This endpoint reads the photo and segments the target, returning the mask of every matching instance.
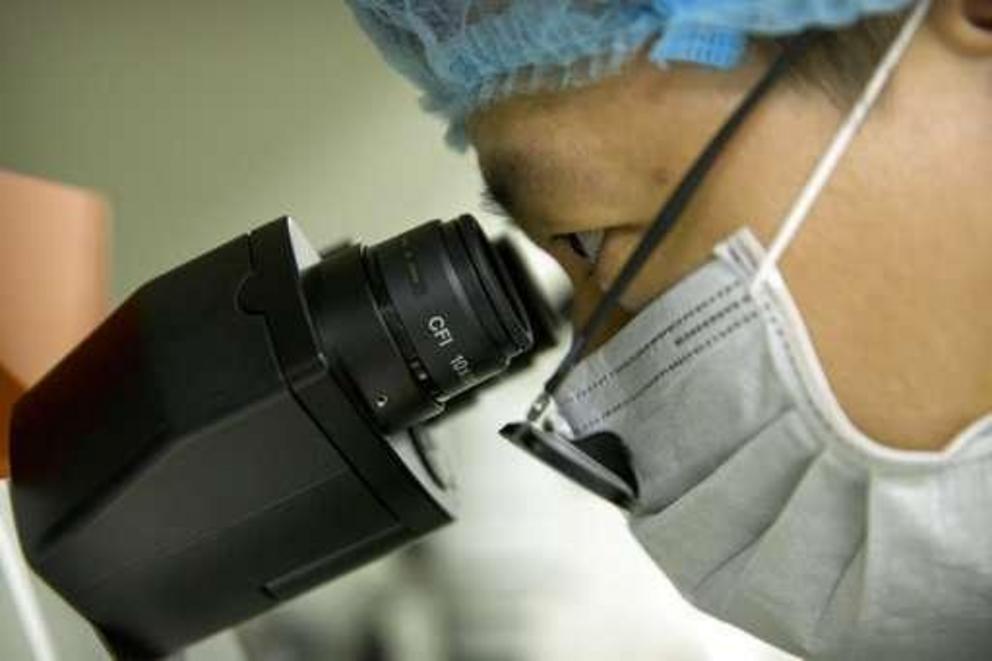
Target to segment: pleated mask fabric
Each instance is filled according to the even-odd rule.
[[[557,409],[576,434],[609,429],[629,447],[642,493],[629,523],[635,536],[682,593],[697,606],[795,654],[812,659],[979,659],[992,653],[992,415],[973,424],[941,452],[911,452],[887,448],[862,435],[846,417],[830,389],[797,309],[777,269],[756,291],[749,286],[763,257],[763,248],[746,228],[718,247],[714,259],[643,310],[628,326],[575,370],[556,398]]]

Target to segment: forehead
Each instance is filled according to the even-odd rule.
[[[672,168],[667,157],[680,152],[672,143],[678,132],[674,124],[658,123],[657,86],[647,84],[648,77],[632,72],[588,88],[552,94],[516,97],[475,113],[469,123],[469,135],[477,153],[480,168],[493,196],[522,227],[536,234],[564,233],[579,225],[601,225],[617,214],[616,207],[640,195],[645,182],[655,190],[671,178]],[[665,74],[653,70],[651,79]]]
[[[657,141],[683,132],[716,113],[722,116],[731,109],[734,101],[750,87],[762,67],[745,66],[729,74],[691,66],[673,66],[664,70],[645,60],[636,60],[617,74],[589,85],[553,92],[521,94],[477,110],[468,120],[469,137],[480,156],[493,170],[541,173],[542,165],[525,165],[519,162],[539,155],[542,160],[558,165],[595,155],[601,157],[622,152],[642,159],[645,152],[654,148]],[[494,165],[501,160],[507,164]]]
[[[480,168],[492,198],[524,229],[536,237],[545,237],[608,224],[625,202],[629,202],[634,195],[633,186],[644,174],[633,170],[625,160],[630,155],[618,145],[584,140],[581,136],[570,137],[571,130],[559,126],[554,135],[542,134],[532,140],[519,139],[520,134],[494,133],[477,142]]]

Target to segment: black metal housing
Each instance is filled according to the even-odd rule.
[[[144,285],[18,403],[12,427],[12,498],[16,522],[27,558],[33,569],[96,627],[114,654],[121,658],[155,658],[261,612],[298,593],[421,536],[452,519],[451,497],[420,445],[417,428],[387,432],[361,390],[368,373],[349,374],[334,336],[328,306],[308,299],[320,286],[305,274],[322,263],[288,219],[281,219],[228,243]],[[379,330],[359,338],[403,380],[412,378],[389,357],[397,350],[392,334]],[[439,404],[418,392],[411,418],[420,420],[439,411]],[[364,283],[338,283],[334,291],[361,299],[374,295]],[[373,315],[361,321],[373,330],[385,323]]]

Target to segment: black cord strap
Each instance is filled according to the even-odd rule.
[[[758,104],[781,78],[789,71],[793,63],[802,56],[815,36],[816,32],[806,32],[792,39],[787,46],[722,126],[687,172],[644,235],[642,239],[604,295],[581,330],[575,334],[568,352],[543,388],[546,396],[553,395],[572,369],[581,359],[588,344],[607,319],[631,283],[659,244],[669,233],[733,136]]]

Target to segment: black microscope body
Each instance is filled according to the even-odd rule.
[[[416,425],[437,412],[446,375],[410,361],[410,348],[437,331],[439,321],[410,316],[391,300],[417,293],[400,291],[400,286],[424,287],[423,242],[475,240],[439,232],[440,226],[391,244],[410,281],[369,283],[371,267],[354,248],[322,260],[286,218],[239,237],[143,286],[18,403],[12,428],[12,502],[24,552],[33,569],[94,625],[112,653],[119,658],[157,658],[263,611],[303,591],[424,535],[452,520],[451,491],[432,462],[432,446]],[[355,300],[348,318],[361,332],[347,340],[374,363],[393,355],[408,359],[379,384],[329,341],[306,294],[308,276],[320,269],[341,269],[340,294]],[[406,386],[423,385],[420,402],[368,389]],[[477,376],[487,378],[523,345],[510,348]],[[468,354],[437,360],[465,371]],[[459,307],[466,315],[476,303],[464,292]],[[477,275],[467,274],[486,296],[490,293]],[[461,334],[451,313],[445,326]]]

